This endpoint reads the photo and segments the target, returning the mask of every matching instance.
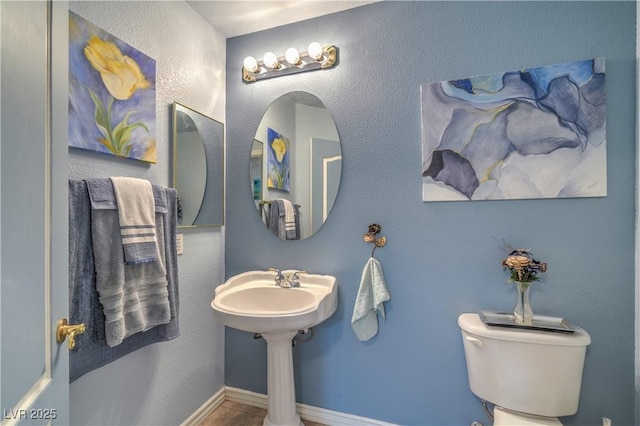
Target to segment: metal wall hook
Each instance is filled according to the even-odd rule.
[[[371,257],[374,257],[374,253],[376,248],[385,246],[387,240],[386,237],[380,237],[376,236],[381,232],[381,225],[374,223],[369,225],[367,234],[364,234],[363,238],[365,242],[374,244],[374,246],[371,253]]]

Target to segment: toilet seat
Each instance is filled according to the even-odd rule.
[[[493,412],[494,416],[494,426],[561,426],[562,424],[558,418],[545,417],[528,414],[509,410],[495,405]]]

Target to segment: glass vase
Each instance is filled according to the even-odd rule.
[[[519,324],[532,325],[533,313],[530,305],[529,298],[530,282],[521,282],[515,281],[516,289],[516,304],[514,309],[515,323]]]

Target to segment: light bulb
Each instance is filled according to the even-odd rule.
[[[317,61],[321,60],[323,57],[323,51],[322,47],[319,43],[315,42],[313,42],[309,45],[308,50],[308,55],[313,59]]]
[[[243,64],[245,69],[253,73],[256,73],[260,71],[260,69],[258,66],[257,60],[253,57],[251,56],[247,56],[244,60]]]
[[[289,48],[285,53],[285,57],[288,63],[292,64],[293,65],[300,65],[301,63],[300,56],[298,50],[294,48]]]
[[[279,69],[280,65],[276,56],[273,52],[268,52],[264,55],[263,60],[264,64],[268,67],[274,69]]]

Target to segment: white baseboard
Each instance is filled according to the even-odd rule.
[[[233,387],[225,386],[225,395],[227,400],[251,406],[266,409],[268,408],[268,404],[267,395],[262,394]]]
[[[182,422],[181,426],[193,426],[198,425],[209,415],[224,402],[225,398],[225,388],[223,387],[217,392],[191,415],[187,419]]]
[[[266,409],[268,405],[267,395],[231,387],[225,386],[207,401],[187,419],[183,422],[181,426],[186,426],[197,425],[220,405],[225,400],[236,402],[255,407]],[[366,426],[395,426],[394,424],[330,410],[299,403],[296,406],[298,414],[304,419],[315,422],[333,426],[347,426],[351,425]]]

